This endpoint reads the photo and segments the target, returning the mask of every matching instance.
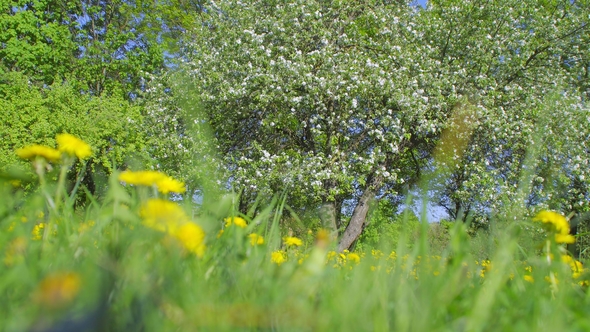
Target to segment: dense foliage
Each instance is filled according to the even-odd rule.
[[[210,112],[207,118],[215,132],[235,188],[241,191],[246,199],[287,189],[291,194],[290,205],[308,207],[330,206],[334,218],[325,225],[342,230],[347,224],[339,218],[345,203],[355,207],[341,244],[346,249],[361,232],[370,200],[382,195],[405,195],[404,187],[434,170],[435,199],[454,218],[472,216],[485,223],[490,211],[500,211],[520,194],[529,206],[545,205],[572,211],[588,210],[587,200],[572,201],[572,197],[587,198],[588,108],[584,103],[588,81],[588,2],[504,1],[483,5],[476,1],[432,1],[422,10],[403,2],[348,2],[296,1],[283,4],[264,1],[220,1],[198,33],[188,65],[201,92],[202,102]],[[522,192],[516,190],[525,170],[531,173]],[[440,144],[433,160],[433,149],[446,129],[448,143]],[[534,163],[526,164],[527,153],[534,153]]]

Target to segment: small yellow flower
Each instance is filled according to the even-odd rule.
[[[336,257],[337,255],[336,251],[332,251],[334,250],[330,251],[329,251],[326,256],[326,260],[329,261]]]
[[[19,188],[21,186],[22,182],[21,180],[10,180],[9,183],[15,188]]]
[[[161,199],[149,199],[140,209],[140,216],[142,217],[144,225],[155,230],[169,234],[176,238],[183,246],[186,250],[195,254],[199,257],[203,256],[205,248],[204,240],[205,234],[202,228],[190,220],[182,208],[177,204],[173,202]]]
[[[176,228],[190,220],[183,209],[177,203],[162,199],[149,199],[140,209],[140,216],[143,220],[143,224],[148,227],[159,231],[172,233],[175,232]]]
[[[530,275],[524,275],[524,280],[528,282],[532,283],[534,282],[534,278]]]
[[[92,220],[88,220],[90,221],[80,223],[78,227],[78,232],[81,234],[86,232],[92,228],[95,224],[96,223]]]
[[[380,259],[383,255],[384,257],[384,253],[380,250],[372,249],[371,253],[372,255],[375,259]]]
[[[32,231],[32,240],[41,240],[43,237],[43,232],[45,227],[45,223],[40,223],[35,225]]]
[[[225,223],[225,226],[228,227],[232,225],[233,224],[241,228],[245,228],[247,227],[247,223],[246,220],[240,217],[229,217],[224,219]]]
[[[264,238],[261,236],[255,233],[251,233],[253,234],[249,234],[248,236],[250,240],[250,244],[253,246],[260,245],[264,244]]]
[[[283,251],[277,250],[278,251],[273,251],[271,254],[271,262],[277,264],[277,265],[281,265],[283,263],[287,260],[287,256],[286,255]]]
[[[302,244],[302,240],[296,237],[295,237],[288,236],[283,238],[283,241],[286,246],[301,246]]]
[[[533,219],[533,221],[537,221],[542,223],[552,230],[559,234],[565,235],[569,234],[570,228],[569,224],[566,218],[557,212],[545,210],[538,213]]]
[[[28,160],[33,160],[38,157],[42,157],[48,161],[55,162],[61,160],[61,155],[60,151],[56,150],[56,149],[45,146],[35,144],[16,150],[16,153],[20,158]]]
[[[349,261],[354,262],[357,264],[361,263],[360,262],[360,256],[358,254],[354,253],[349,253],[346,255],[346,259]]]
[[[156,182],[156,185],[159,191],[164,194],[167,194],[171,192],[178,193],[183,193],[187,190],[184,183],[170,177],[167,176]]]
[[[325,229],[319,229],[316,234],[316,245],[320,246],[321,247],[327,247],[329,244],[331,240],[331,236],[330,231],[329,231]]]
[[[74,155],[82,160],[87,158],[92,155],[91,147],[87,143],[70,134],[64,133],[62,134],[57,134],[56,138],[58,145],[58,150],[66,153],[70,155]]]
[[[572,277],[575,279],[579,278],[582,273],[584,272],[584,268],[582,263],[579,261],[573,258],[569,255],[562,255],[561,258],[562,261],[570,266],[572,273]]]
[[[204,238],[205,240],[205,233],[201,227],[196,224],[192,222],[187,222],[177,228],[173,235],[180,241],[186,250],[195,254],[199,257],[201,257],[204,255],[205,247]]]
[[[128,183],[126,184],[145,186],[156,186],[159,191],[164,194],[167,194],[171,192],[179,193],[183,193],[186,191],[185,184],[168,176],[161,172],[148,170],[149,171],[128,171],[130,170],[122,172],[119,176],[119,180]]]
[[[42,280],[38,287],[36,294],[36,298],[38,302],[49,307],[60,307],[71,302],[76,296],[80,290],[81,282],[80,276],[78,274],[71,272],[63,272],[51,275]]]
[[[129,184],[133,185],[152,186],[156,184],[156,182],[167,176],[161,172],[148,170],[146,171],[131,171],[127,170],[119,174],[118,179]]]
[[[396,252],[394,251],[392,251],[388,257],[387,260],[396,260],[397,256]]]
[[[575,243],[576,240],[574,236],[569,234],[557,234],[556,233],[555,238],[556,243],[568,244],[572,244]]]

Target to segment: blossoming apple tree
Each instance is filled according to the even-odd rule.
[[[207,120],[212,126],[225,159],[233,186],[242,190],[244,197],[287,190],[292,194],[290,204],[308,207],[324,206],[326,226],[343,230],[339,249],[348,248],[362,231],[370,201],[379,195],[400,193],[405,183],[415,183],[420,176],[434,168],[446,175],[433,178],[439,203],[458,216],[460,211],[472,208],[485,212],[516,192],[526,154],[541,123],[555,125],[547,96],[556,93],[564,95],[564,101],[558,101],[571,116],[556,116],[570,125],[588,115],[580,99],[585,67],[578,62],[588,60],[582,36],[586,33],[585,2],[562,3],[502,1],[484,6],[475,1],[431,1],[425,10],[412,6],[410,2],[295,1],[290,3],[227,0],[216,2],[201,25],[193,31],[196,36],[187,65],[200,89],[200,98],[208,113]],[[341,223],[342,203],[352,201],[354,207],[349,223]],[[453,147],[453,138],[436,148],[444,128],[462,143]],[[541,149],[539,156],[548,156],[553,149]],[[563,140],[576,140],[577,131]],[[559,137],[554,145],[556,149],[563,146]],[[562,135],[567,130],[560,123]]]

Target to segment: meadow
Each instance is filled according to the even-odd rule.
[[[557,211],[542,211],[534,217],[515,215],[495,222],[496,227],[484,237],[471,234],[466,224],[459,222],[450,223],[446,243],[436,245],[429,224],[423,219],[417,234],[402,226],[395,247],[386,241],[372,248],[364,246],[362,251],[336,251],[337,241],[335,235],[322,228],[311,228],[295,233],[286,226],[285,195],[276,197],[252,217],[238,213],[234,194],[228,193],[200,205],[178,198],[184,191],[184,184],[158,171],[124,171],[111,174],[105,194],[98,198],[86,191],[84,204],[80,204],[80,170],[92,152],[90,145],[72,135],[59,134],[57,148],[35,145],[16,150],[18,157],[31,160],[32,176],[21,173],[5,173],[1,180],[0,238],[2,272],[0,276],[0,330],[6,331],[438,331],[584,331],[590,328],[587,312],[590,308],[588,273],[583,264],[566,251],[566,245],[574,242],[567,218]]]

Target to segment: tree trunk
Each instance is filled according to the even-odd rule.
[[[380,175],[374,175],[370,177],[366,187],[357,204],[354,209],[351,219],[340,241],[338,248],[339,253],[349,248],[360,235],[363,229],[364,222],[365,223],[370,203],[375,197],[383,181],[383,177]]]
[[[337,214],[338,216],[336,202],[332,201],[328,201],[323,203],[321,207],[319,212],[322,225],[322,227],[330,231],[331,232],[335,232],[337,229]]]

